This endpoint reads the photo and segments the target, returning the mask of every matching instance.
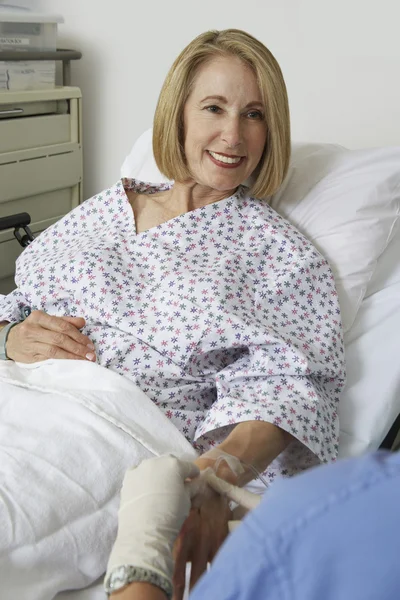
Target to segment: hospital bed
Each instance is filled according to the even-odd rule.
[[[319,249],[330,260],[336,276],[343,313],[347,369],[347,385],[340,404],[340,457],[353,456],[381,447],[392,449],[400,426],[400,329],[400,226],[399,222],[400,202],[400,147],[360,151],[350,151],[339,146],[326,144],[294,144],[290,172],[280,191],[269,200],[274,209],[294,223]],[[165,181],[155,165],[151,148],[151,131],[149,130],[137,141],[122,168],[121,175],[155,183]],[[56,600],[104,600],[105,596],[99,581],[84,590],[60,592]],[[26,215],[12,220],[11,227],[29,227]],[[0,219],[0,229],[10,228],[10,220]],[[29,232],[25,231],[20,240],[29,243]],[[359,262],[354,272],[351,261],[354,265]]]

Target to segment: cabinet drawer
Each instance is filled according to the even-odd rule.
[[[33,196],[44,193],[73,186],[81,182],[82,176],[82,153],[80,145],[75,143],[69,143],[52,146],[47,146],[40,149],[31,149],[20,151],[0,154],[0,204],[29,196]]]
[[[66,114],[68,111],[68,100],[56,100],[27,102],[26,100],[14,102],[10,102],[4,101],[13,93],[11,92],[0,93],[0,120],[13,118],[17,119],[28,116],[50,114]],[[19,95],[24,94],[24,92],[20,92],[12,95]]]
[[[4,217],[25,212],[30,215],[32,224],[38,223],[47,219],[57,218],[68,213],[77,203],[73,196],[72,188],[20,198],[11,202],[0,202],[0,217]],[[0,240],[3,233],[4,232],[0,232]]]
[[[12,202],[0,203],[0,217],[6,216],[23,212],[27,212],[31,217],[31,225],[29,226],[35,237],[41,232],[57,221],[64,215],[77,205],[80,193],[79,186],[75,187],[24,198],[16,200]],[[0,294],[7,294],[15,288],[14,278],[15,266],[15,262],[17,258],[23,250],[13,235],[12,229],[0,232]],[[23,229],[21,233],[23,236]]]
[[[71,130],[70,115],[65,115],[52,115],[0,120],[0,153],[12,152],[32,148],[36,148],[71,142]]]

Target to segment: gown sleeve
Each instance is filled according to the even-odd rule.
[[[250,324],[242,326],[241,341],[245,350],[237,360],[219,372],[217,376],[217,397],[196,432],[196,440],[209,432],[222,428],[225,438],[228,427],[244,421],[257,420],[269,422],[289,432],[322,462],[333,460],[337,456],[339,431],[338,420],[338,408],[339,396],[345,382],[344,354],[340,311],[332,273],[326,261],[310,244],[307,250],[298,255],[282,269],[274,262],[265,276],[254,283],[254,299],[255,316]]]
[[[127,226],[127,209],[122,181],[118,181],[115,186],[98,194],[87,200],[44,231],[27,247],[17,259],[15,277],[16,289],[7,295],[0,295],[0,321],[19,321],[21,308],[26,304],[36,308],[33,296],[37,298],[41,287],[45,287],[43,263],[51,263],[54,259],[61,260],[65,259],[65,265],[75,255],[77,250],[85,248],[89,250],[94,241],[107,243],[107,233],[117,227],[121,229]]]
[[[0,322],[4,321],[13,322],[17,322],[21,320],[21,310],[23,306],[27,303],[26,299],[22,293],[18,289],[13,291],[7,295],[0,295]]]

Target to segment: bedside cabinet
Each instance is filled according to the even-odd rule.
[[[35,237],[82,201],[82,132],[81,91],[75,87],[60,87],[55,89],[18,92],[0,92],[0,217],[26,212],[31,216],[31,229]],[[14,279],[15,259],[24,250],[13,236],[13,230],[0,231],[0,294],[6,294],[15,288]]]

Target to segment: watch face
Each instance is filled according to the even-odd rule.
[[[129,584],[128,578],[129,574],[125,566],[121,566],[114,569],[109,576],[105,586],[108,593],[118,590],[125,586]]]

